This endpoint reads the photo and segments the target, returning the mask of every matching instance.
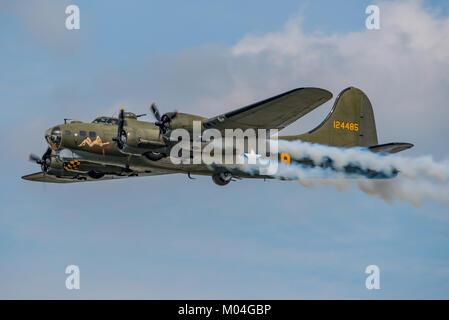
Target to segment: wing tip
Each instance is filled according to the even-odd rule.
[[[30,174],[22,176],[21,175],[21,179],[25,180],[32,181],[32,179],[30,177],[34,175],[36,175],[36,173],[32,173],[34,174]]]
[[[330,100],[333,96],[332,92],[329,91],[329,90],[317,87],[299,87],[294,89],[293,89],[284,93],[284,94],[301,90],[312,90],[321,92],[329,96],[329,98]]]

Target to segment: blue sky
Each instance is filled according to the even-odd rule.
[[[154,1],[3,1],[0,5],[0,95],[2,99],[1,133],[4,150],[0,156],[4,168],[0,197],[0,298],[289,298],[364,298],[449,298],[449,207],[426,200],[418,207],[396,201],[392,205],[352,188],[341,193],[326,185],[309,189],[293,183],[244,180],[220,188],[205,176],[193,181],[182,175],[68,185],[47,185],[22,181],[19,176],[39,170],[26,160],[29,152],[42,153],[46,147],[42,137],[46,129],[68,117],[88,121],[101,114],[111,114],[123,106],[137,113],[145,112],[150,101],[156,100],[164,111],[173,109],[212,116],[296,87],[317,86],[331,90],[335,96],[348,85],[356,85],[366,92],[373,103],[380,142],[407,141],[415,144],[409,155],[431,154],[437,159],[448,158],[447,141],[448,89],[447,4],[443,1],[380,1],[381,31],[367,31],[364,27],[366,1],[231,1],[158,2]],[[317,125],[330,109],[332,101],[292,125],[291,132],[302,132]],[[64,26],[66,5],[76,3],[81,9],[81,30],[67,31]],[[377,264],[381,272],[381,290],[369,291],[364,287],[366,265]],[[72,292],[65,288],[65,268],[72,263],[81,269],[81,290]]]

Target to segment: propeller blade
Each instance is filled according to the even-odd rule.
[[[161,120],[160,112],[159,111],[155,103],[156,102],[152,102],[150,106],[150,108],[153,114],[156,119],[156,120],[160,122]]]
[[[49,146],[46,151],[42,157],[42,160],[46,160],[45,159],[50,157],[52,152],[52,150]]]
[[[120,111],[118,121],[118,132],[117,136],[120,137],[122,134],[124,122],[124,108],[121,108]]]
[[[32,153],[30,153],[29,156],[29,161],[35,162],[39,164],[40,164],[42,160],[41,159],[40,157]]]
[[[119,149],[122,149],[126,141],[124,141],[126,137],[125,136],[126,134],[123,129],[124,125],[124,108],[121,108],[120,111],[118,119],[118,126],[117,137],[114,137],[113,140],[114,141],[116,142]]]
[[[171,120],[175,118],[178,114],[178,111],[166,113],[161,116],[159,111],[154,101],[150,104],[150,108],[153,114],[156,119],[155,125],[159,127],[159,129],[160,135],[164,135],[168,131]]]
[[[34,162],[40,165],[43,172],[46,173],[51,164],[51,155],[52,151],[51,148],[48,148],[41,158],[40,157],[32,153],[29,154],[29,160]]]

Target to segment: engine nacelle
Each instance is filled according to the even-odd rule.
[[[125,137],[123,147],[119,149],[122,153],[136,155],[141,155],[147,152],[162,149],[163,149],[167,146],[160,135],[158,130],[141,129],[125,127],[126,136]]]
[[[176,117],[173,118],[170,122],[169,130],[182,129],[184,129],[190,132],[194,131],[193,130],[193,121],[197,121],[201,122],[207,118],[191,114],[179,113],[177,113]]]

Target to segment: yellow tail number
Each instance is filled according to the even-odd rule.
[[[359,124],[357,123],[346,121],[348,122],[341,121],[343,122],[337,121],[333,121],[333,126],[335,129],[339,129],[351,131],[359,131]]]

